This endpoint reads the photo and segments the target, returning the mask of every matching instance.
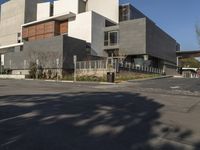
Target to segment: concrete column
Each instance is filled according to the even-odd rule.
[[[147,55],[142,56],[144,57],[144,61],[145,61],[149,60],[149,56]]]
[[[177,67],[179,67],[179,57],[177,55]]]

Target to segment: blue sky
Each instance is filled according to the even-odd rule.
[[[184,50],[189,50],[200,49],[200,47],[198,44],[195,31],[195,24],[198,23],[200,24],[200,0],[121,0],[121,2],[125,3],[129,2],[131,3],[137,8],[141,11],[157,24],[160,27],[174,38],[181,44],[181,49]],[[3,1],[5,0],[0,0],[0,4]]]
[[[181,49],[184,50],[189,50],[200,49],[200,47],[198,43],[195,31],[195,24],[199,23],[200,25],[200,0],[121,0],[124,2],[131,2],[132,4],[146,15],[165,31],[177,40],[181,45]]]

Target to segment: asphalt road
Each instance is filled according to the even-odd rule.
[[[39,81],[9,80],[0,80],[0,150],[142,150],[140,149],[149,150],[166,150],[200,150],[200,79],[171,79],[165,79],[137,82],[126,83],[117,85],[107,85],[75,83],[58,83]]]

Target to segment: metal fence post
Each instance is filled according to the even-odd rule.
[[[26,60],[24,60],[24,72],[26,69]]]
[[[76,55],[73,56],[74,64],[74,82],[76,82],[76,69],[77,57]]]
[[[57,75],[57,83],[58,81],[58,75],[59,63],[59,58],[56,59],[57,71],[56,69]]]
[[[36,63],[36,79],[38,79],[38,70],[39,64],[39,60],[37,58]]]

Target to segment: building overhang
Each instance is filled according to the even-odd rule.
[[[104,28],[104,32],[114,31],[118,31],[119,29],[119,25],[112,25],[114,26],[106,27]]]
[[[76,16],[77,15],[71,12],[66,12],[66,13],[50,17],[39,20],[38,20],[24,24],[21,26],[24,27],[31,26],[32,25],[45,22],[48,21],[63,21]]]
[[[177,51],[176,53],[177,57],[184,58],[189,58],[196,57],[200,57],[200,50],[194,50],[192,51]]]
[[[194,71],[196,72],[200,69],[198,68],[182,68],[183,71]]]
[[[15,47],[23,46],[24,43],[18,43],[9,45],[1,46],[0,47],[0,54],[5,54],[6,53],[13,52],[15,49]]]

